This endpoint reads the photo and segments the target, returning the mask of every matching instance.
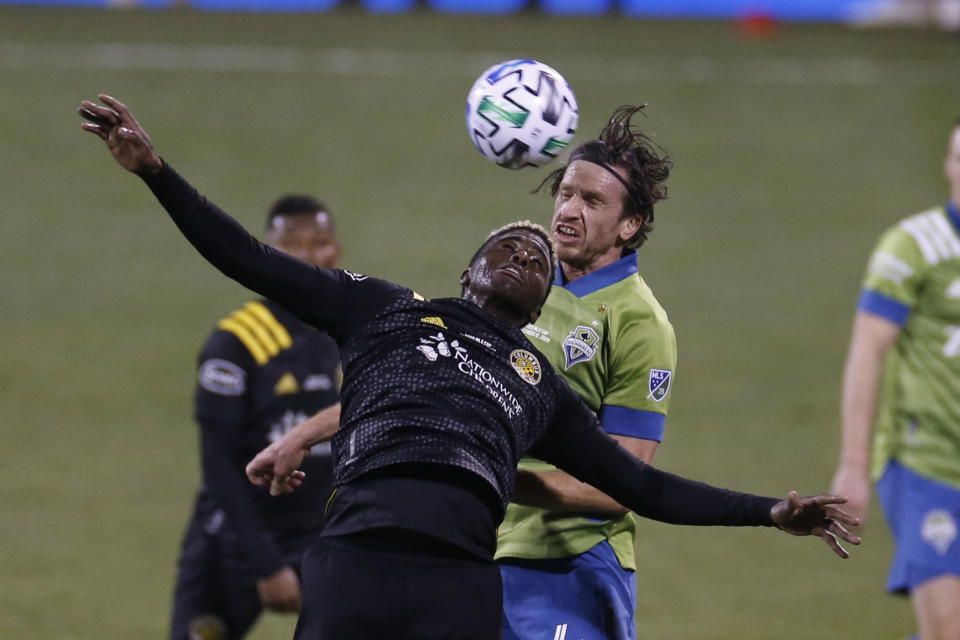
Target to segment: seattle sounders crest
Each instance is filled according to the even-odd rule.
[[[587,326],[580,325],[575,328],[564,340],[562,344],[565,358],[565,370],[578,363],[588,361],[593,358],[597,350],[600,340],[599,336],[595,330]]]

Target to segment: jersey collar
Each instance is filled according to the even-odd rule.
[[[945,207],[948,217],[952,224],[958,235],[960,235],[960,212],[954,202],[948,201]]]
[[[582,297],[620,281],[631,275],[638,273],[636,251],[632,249],[626,249],[623,257],[612,263],[564,285],[560,264],[558,265],[554,285],[564,288],[578,297]]]

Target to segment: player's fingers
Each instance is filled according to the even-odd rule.
[[[77,108],[77,111],[80,116],[88,120],[96,122],[100,122],[105,121],[103,117],[91,109],[83,105]]]
[[[85,100],[80,103],[84,116],[99,122],[104,122],[113,125],[119,124],[120,120],[120,115],[111,108],[102,106],[87,100]]]
[[[828,531],[848,542],[852,544],[858,545],[862,542],[862,538],[858,535],[854,534],[849,531],[841,524],[835,520],[831,520],[827,528]]]
[[[110,95],[101,93],[97,96],[102,102],[113,109],[122,117],[130,117],[130,112],[126,105]]]
[[[270,484],[270,495],[277,496],[282,494],[292,492],[288,485],[291,476],[283,474],[275,473]]]
[[[259,486],[268,486],[272,481],[272,474],[264,472],[263,473],[255,474],[248,473],[248,478],[254,485]]]
[[[794,515],[798,514],[801,509],[801,504],[798,492],[792,489],[788,494],[787,500],[790,511]]]
[[[98,125],[91,123],[83,122],[85,123],[81,123],[81,128],[87,131],[96,135],[105,141],[108,137],[108,134]]]
[[[828,518],[852,526],[860,526],[863,520],[859,517],[839,508],[830,507],[825,510]]]
[[[810,498],[815,505],[824,506],[834,504],[843,504],[847,502],[847,497],[838,495],[828,494],[820,494]]]
[[[829,547],[840,557],[844,559],[849,558],[849,554],[840,544],[833,532],[827,529],[824,529],[820,537],[824,540]]]

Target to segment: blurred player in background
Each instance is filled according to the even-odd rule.
[[[960,210],[960,120],[951,131],[943,168],[950,185],[950,200],[944,205],[906,218],[882,236],[870,260],[855,319],[843,380],[843,443],[840,462],[832,486],[850,497],[850,511],[865,517],[870,495],[871,441],[873,446],[873,477],[897,547],[887,586],[890,591],[911,594],[921,640],[954,640],[960,637],[960,544],[957,540],[960,520]]]
[[[318,410],[338,402],[339,353],[336,344],[328,335],[308,326],[273,301],[252,301],[221,320],[201,351],[195,396],[195,416],[199,425],[203,482],[182,546],[174,598],[171,636],[172,640],[213,640],[242,638],[264,608],[284,612],[300,611],[300,556],[320,532],[323,505],[330,492],[332,462],[329,443],[315,446],[303,463],[315,480],[301,493],[273,498],[247,481],[243,467],[252,456]],[[341,251],[327,207],[311,197],[287,196],[280,198],[267,213],[265,239],[273,247],[308,263],[327,268],[337,267]]]
[[[554,286],[537,323],[523,329],[527,336],[598,416],[604,430],[635,456],[650,464],[662,437],[677,357],[675,333],[662,308],[638,272],[638,250],[654,226],[654,204],[666,196],[665,182],[672,165],[668,156],[630,123],[643,107],[620,107],[597,138],[574,149],[567,165],[552,172],[544,182],[555,199],[551,230],[560,262]],[[599,491],[541,461],[528,458],[521,463],[516,494],[499,529],[497,557],[504,582],[504,639],[572,638],[577,640],[628,639],[635,637],[636,566],[635,552],[636,524],[626,508]]]

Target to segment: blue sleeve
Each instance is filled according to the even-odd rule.
[[[857,309],[882,317],[901,327],[905,325],[911,313],[911,307],[899,300],[875,290],[863,289],[857,304]]]
[[[235,533],[258,579],[271,575],[284,566],[281,551],[262,523],[254,505],[254,492],[263,490],[251,484],[245,474],[246,457],[239,446],[252,423],[251,406],[249,400],[249,381],[256,371],[256,364],[246,348],[230,333],[217,330],[209,339],[201,355],[195,397],[195,415],[200,431],[201,463],[204,486],[225,514],[231,531]]]
[[[652,440],[658,442],[662,441],[665,425],[666,416],[661,413],[612,405],[602,405],[599,412],[599,417],[603,429],[607,434]]]

